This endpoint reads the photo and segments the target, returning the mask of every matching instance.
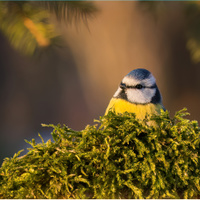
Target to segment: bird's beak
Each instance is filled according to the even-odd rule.
[[[120,83],[120,86],[119,86],[122,90],[126,89],[126,85],[124,83]]]

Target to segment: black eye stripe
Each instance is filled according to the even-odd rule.
[[[146,87],[140,84],[138,84],[134,86],[126,86],[126,88],[130,88],[139,89],[146,88]]]
[[[150,86],[149,87],[141,85],[142,84],[138,84],[134,86],[130,86],[125,84],[126,83],[121,83],[120,86],[121,89],[132,88],[132,89],[136,89],[149,88],[153,88],[151,89],[156,88],[156,85]]]

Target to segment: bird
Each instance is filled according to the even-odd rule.
[[[150,115],[155,114],[159,115],[161,113],[161,109],[165,111],[165,108],[162,103],[162,97],[156,83],[156,79],[154,77],[151,72],[146,69],[140,68],[136,68],[138,69],[133,70],[124,77],[119,85],[118,89],[117,90],[114,94],[109,103],[106,110],[105,115],[107,115],[110,110],[115,112],[116,113],[125,113],[123,112],[135,113],[136,118],[143,120],[146,116],[147,114]]]

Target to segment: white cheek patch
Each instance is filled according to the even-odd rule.
[[[153,88],[145,88],[140,90],[136,89],[132,89],[128,88],[126,92],[128,101],[129,101],[133,103],[143,104],[150,103],[152,99],[152,98],[155,94],[156,93],[156,89],[155,88],[151,89]]]

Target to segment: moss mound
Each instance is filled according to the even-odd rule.
[[[0,169],[0,198],[105,198],[196,198],[200,197],[200,158],[199,154],[200,130],[197,122],[184,119],[187,114],[185,109],[176,113],[174,117],[170,118],[168,112],[164,112],[159,116],[152,116],[151,119],[157,122],[158,126],[147,126],[148,117],[142,122],[137,120],[134,114],[128,113],[117,115],[110,111],[107,116],[100,117],[100,119],[95,126],[87,126],[83,131],[74,131],[66,126],[54,125],[47,125],[53,128],[52,134],[54,141],[43,142],[38,144],[33,140],[29,143],[33,146],[25,156],[19,157],[19,153],[10,159],[6,158]]]

